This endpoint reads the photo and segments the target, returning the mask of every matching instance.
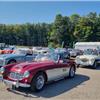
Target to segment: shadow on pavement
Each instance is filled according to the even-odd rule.
[[[25,88],[21,88],[13,90],[8,89],[8,91],[12,92],[16,94],[21,95],[26,97],[37,98],[41,97],[48,98],[54,97],[66,92],[67,92],[74,88],[78,88],[76,87],[80,85],[85,85],[84,82],[90,79],[88,76],[84,75],[77,74],[73,79],[65,79],[55,82],[50,83],[52,84],[47,84],[42,91],[41,91],[37,93],[34,92],[34,93],[29,90],[31,89]]]

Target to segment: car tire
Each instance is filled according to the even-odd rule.
[[[45,74],[41,72],[40,72],[36,74],[31,83],[31,91],[36,92],[40,91],[44,88],[46,80]]]
[[[94,69],[98,68],[97,67],[97,61],[94,61],[94,63],[92,67]]]
[[[69,74],[69,78],[73,78],[75,75],[75,67],[73,65],[71,68],[70,66]]]
[[[7,64],[12,64],[17,62],[15,60],[11,60],[7,62],[9,63]]]

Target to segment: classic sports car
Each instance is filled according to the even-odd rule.
[[[62,59],[60,59],[59,55],[55,53],[56,54],[48,54],[40,55],[42,54],[38,55],[35,59],[35,62],[26,62],[18,64],[13,64],[7,65],[3,67],[1,67],[0,71],[2,74],[3,78],[3,82],[7,85],[11,87],[12,86],[14,86],[18,88],[19,87],[30,87],[32,91],[38,91],[42,90],[45,84],[50,81],[55,81],[59,80],[68,76],[71,78],[74,77],[76,69],[76,66],[74,61],[73,60],[69,60],[67,59],[66,61]]]
[[[32,54],[32,52],[28,52],[31,50],[27,48],[22,48],[24,49],[20,48],[16,50],[16,51],[11,54],[4,54],[0,55],[0,67],[1,67],[8,64],[22,62],[27,61],[31,61],[35,58],[37,54]]]
[[[7,47],[2,50],[0,50],[0,54],[6,54],[13,53],[14,49],[16,48],[14,47]]]
[[[78,66],[82,65],[80,66],[90,66],[95,69],[96,67],[97,69],[97,64],[100,63],[100,56],[98,51],[96,50],[94,51],[90,49],[89,50],[85,50],[83,54],[84,55],[77,56],[75,60],[75,61]]]

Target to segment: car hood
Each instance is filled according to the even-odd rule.
[[[22,54],[18,55],[20,54],[2,54],[1,56],[0,54],[0,58],[5,59],[14,57],[21,56],[25,56]]]
[[[38,69],[46,67],[50,65],[53,65],[55,63],[51,61],[46,61],[44,62],[25,62],[18,64],[14,66],[10,69],[12,72],[19,72],[24,73],[26,71],[30,71],[34,69]]]
[[[77,59],[82,59],[86,58],[89,59],[96,58],[98,56],[94,55],[80,55],[82,56],[77,56],[76,60]]]

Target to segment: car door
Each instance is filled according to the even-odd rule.
[[[48,77],[48,81],[55,80],[59,80],[61,78],[69,75],[70,66],[69,65],[66,61],[66,63],[62,63],[58,62],[60,63],[56,63],[50,67],[52,68],[46,71]]]

